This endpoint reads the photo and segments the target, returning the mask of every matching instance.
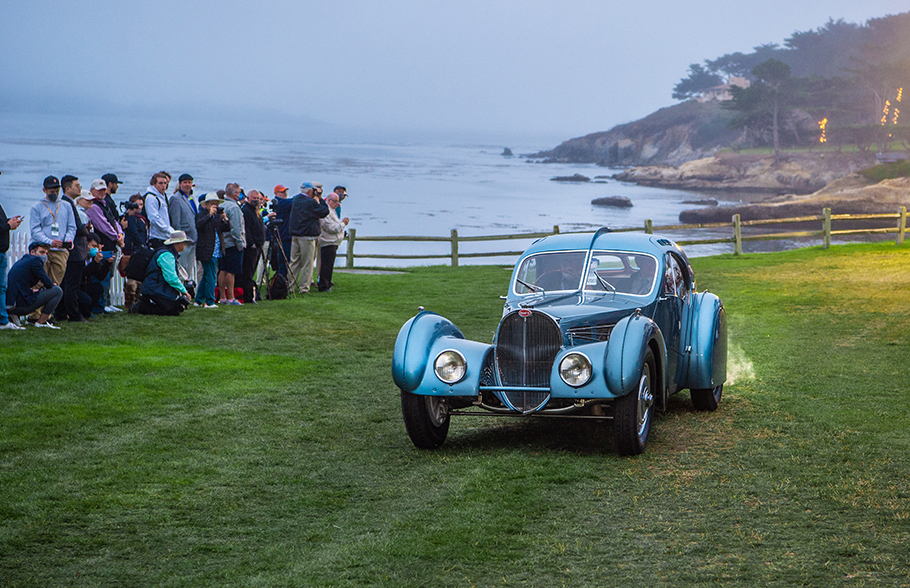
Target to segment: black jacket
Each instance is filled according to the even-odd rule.
[[[33,285],[40,283],[46,288],[53,288],[54,284],[44,269],[44,263],[37,255],[26,254],[13,265],[8,274],[8,286],[6,294],[6,306],[26,306],[35,300],[39,295],[31,290]]]
[[[146,246],[148,242],[148,222],[144,215],[137,213],[126,216],[127,222],[127,227],[124,232],[124,252],[131,252],[142,246]]]
[[[324,218],[329,214],[329,208],[323,199],[318,200],[311,198],[304,194],[299,194],[293,198],[290,222],[290,236],[318,237],[320,230],[319,219]]]
[[[67,202],[71,207],[76,226],[76,233],[73,242],[73,246],[68,258],[68,263],[78,261],[83,262],[86,260],[88,252],[87,241],[88,230],[77,211],[77,206],[71,198],[66,195],[62,195],[61,200]]]
[[[195,220],[197,230],[196,253],[195,251],[196,259],[201,262],[207,262],[211,260],[214,254],[216,238],[216,231],[221,232],[230,230],[230,222],[217,213],[210,215],[207,208],[202,207],[196,215]]]
[[[9,224],[8,219],[1,205],[0,207],[0,253],[4,253],[9,250],[10,242],[10,234],[11,230]]]
[[[241,208],[245,222],[246,238],[246,243],[247,247],[254,245],[260,248],[263,246],[266,238],[266,229],[261,217],[256,207],[252,206],[246,202]]]

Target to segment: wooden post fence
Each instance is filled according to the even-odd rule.
[[[896,245],[903,245],[906,236],[907,206],[902,206],[899,213],[853,214],[832,214],[831,208],[824,208],[821,215],[776,219],[767,219],[743,221],[739,214],[732,215],[731,222],[654,226],[651,219],[645,220],[643,229],[645,233],[702,229],[732,229],[732,235],[701,239],[673,239],[681,246],[723,243],[733,243],[734,255],[742,255],[744,241],[762,241],[814,237],[823,237],[823,249],[830,249],[832,236],[896,233]],[[461,252],[460,244],[464,243],[526,239],[537,239],[561,233],[559,225],[554,225],[551,232],[471,236],[460,236],[457,229],[451,229],[449,237],[435,236],[362,236],[359,241],[392,242],[433,242],[450,243],[450,253],[365,254],[355,255],[354,249],[357,238],[356,229],[349,229],[347,237],[346,269],[354,269],[355,258],[392,259],[398,260],[413,259],[448,259],[452,267],[458,267],[462,258],[498,257],[509,257],[521,255],[521,251]],[[747,228],[795,223],[812,223],[822,221],[821,229],[802,231],[749,234],[743,236],[743,226]],[[834,230],[831,223],[849,220],[879,220],[895,219],[898,224],[883,228]],[[618,233],[642,231],[642,228],[622,227],[613,230]],[[584,233],[588,231],[570,231],[569,233]]]
[[[459,258],[458,257],[458,234],[457,229],[451,229],[451,267],[458,267]]]
[[[354,245],[356,238],[356,229],[352,228],[348,230],[347,248],[346,255],[346,269],[353,269],[354,265]]]
[[[735,214],[732,218],[733,225],[734,231],[734,255],[742,255],[742,245],[741,222],[741,218],[739,214]]]
[[[906,206],[902,206],[900,210],[900,216],[898,224],[897,245],[902,245],[904,241],[906,229],[907,211]]]

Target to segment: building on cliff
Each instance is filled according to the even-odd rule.
[[[696,97],[696,100],[702,103],[712,101],[730,101],[733,97],[731,91],[732,86],[737,86],[741,88],[748,88],[751,84],[749,80],[743,77],[731,76],[725,84],[706,89],[700,95]]]

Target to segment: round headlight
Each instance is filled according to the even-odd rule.
[[[560,376],[566,384],[575,387],[579,387],[584,385],[591,379],[593,371],[591,363],[585,355],[578,353],[570,353],[561,360],[559,367],[559,372]]]
[[[442,381],[448,384],[454,384],[461,380],[466,374],[466,360],[458,351],[452,350],[447,350],[439,354],[435,361],[434,370],[438,378]]]

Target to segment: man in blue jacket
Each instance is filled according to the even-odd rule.
[[[59,286],[55,285],[44,269],[50,247],[49,243],[32,242],[29,246],[29,253],[17,261],[9,271],[5,304],[11,323],[21,326],[18,316],[30,314],[40,308],[41,311],[35,326],[41,328],[60,329],[48,322],[49,316],[53,313],[63,296],[63,291]],[[39,283],[45,288],[33,291],[32,286]]]
[[[314,263],[316,252],[316,241],[320,232],[319,220],[329,215],[329,207],[318,194],[314,185],[309,182],[304,182],[301,186],[301,193],[294,197],[292,204],[291,216],[289,221],[292,240],[290,267],[291,274],[290,285],[300,292],[308,292],[312,283]]]

